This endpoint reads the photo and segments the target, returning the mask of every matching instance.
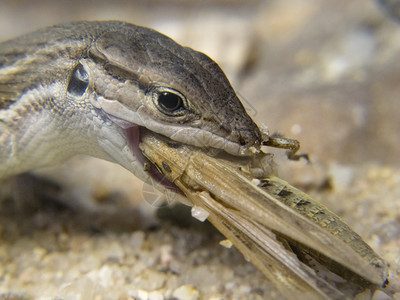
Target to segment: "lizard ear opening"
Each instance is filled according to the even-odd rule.
[[[74,69],[71,75],[67,89],[68,93],[69,93],[74,96],[82,96],[85,92],[88,86],[89,82],[89,76],[85,69],[83,65],[79,63]]]

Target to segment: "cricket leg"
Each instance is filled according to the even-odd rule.
[[[298,151],[300,147],[300,142],[294,139],[284,138],[286,137],[281,136],[278,134],[274,134],[270,136],[269,135],[268,140],[263,140],[262,145],[278,148],[284,149],[288,149],[287,154],[288,159],[297,161],[302,158],[306,160],[308,162],[310,162],[308,154],[296,154]]]

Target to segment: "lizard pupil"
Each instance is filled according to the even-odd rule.
[[[67,89],[68,93],[75,96],[82,96],[85,92],[88,86],[89,82],[89,76],[87,72],[85,70],[83,65],[82,64],[78,64],[75,68],[71,76]]]
[[[159,94],[158,101],[159,104],[165,111],[170,112],[175,112],[183,108],[183,102],[182,98],[178,95],[170,92],[163,92]]]

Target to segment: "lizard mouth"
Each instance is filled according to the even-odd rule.
[[[144,156],[139,148],[140,138],[141,134],[141,130],[145,130],[141,126],[135,125],[134,126],[126,128],[125,131],[129,147],[142,166],[153,180],[161,185],[165,188],[179,194],[184,195],[182,191],[173,183],[168,180],[159,170],[156,165],[151,162]]]

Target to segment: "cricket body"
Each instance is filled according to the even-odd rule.
[[[196,209],[200,209],[210,222],[232,242],[245,257],[261,270],[287,299],[349,299],[366,290],[384,289],[389,296],[399,287],[389,286],[388,266],[366,243],[337,216],[309,196],[276,177],[269,154],[260,153],[252,157],[231,157],[226,155],[222,158],[210,157],[197,149],[186,145],[179,145],[152,134],[144,134],[140,147],[144,153],[170,181],[176,184],[185,194]]]
[[[179,45],[169,38],[153,30],[121,22],[109,21],[104,22],[81,22],[51,27],[0,44],[0,179],[37,168],[61,162],[76,154],[85,154],[118,163],[143,180],[149,182],[162,191],[176,193],[179,200],[192,205],[204,206],[210,213],[210,220],[224,234],[273,281],[281,292],[289,298],[296,295],[296,290],[303,290],[315,298],[340,298],[342,294],[319,278],[315,272],[307,267],[298,267],[299,262],[293,254],[287,255],[284,247],[306,249],[297,252],[332,266],[333,272],[340,273],[344,270],[356,277],[359,287],[382,288],[388,285],[387,265],[361,239],[337,217],[284,183],[261,172],[262,186],[251,185],[251,176],[234,171],[224,159],[220,161],[200,153],[199,147],[213,147],[233,156],[262,161],[261,144],[289,149],[293,158],[299,146],[297,142],[273,137],[261,131],[248,115],[224,74],[215,62],[203,54]],[[209,174],[224,177],[229,170],[229,181],[214,192]],[[163,162],[174,167],[170,173],[162,169]],[[190,145],[189,150],[181,149],[175,145]],[[176,144],[158,142],[165,138]],[[269,275],[267,265],[272,268],[274,276]],[[234,189],[239,192],[226,198]],[[253,221],[252,211],[259,212]],[[274,235],[283,237],[281,242]],[[198,194],[197,187],[204,189]]]

